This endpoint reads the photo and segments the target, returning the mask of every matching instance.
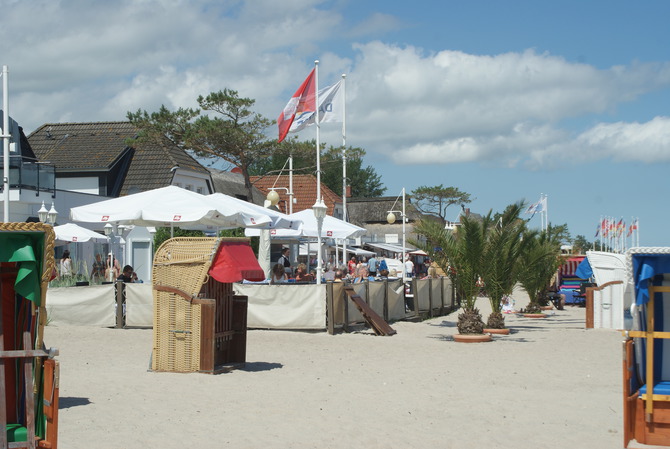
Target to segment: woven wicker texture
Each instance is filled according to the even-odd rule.
[[[193,372],[200,370],[201,316],[201,305],[193,304],[177,294],[154,289],[154,342],[152,368],[157,371],[184,372]],[[154,286],[166,286],[181,290],[192,297],[197,297],[208,278],[208,272],[221,239],[211,238],[179,237],[168,240],[161,245],[154,257],[152,276]]]

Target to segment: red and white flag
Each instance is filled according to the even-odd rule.
[[[294,94],[285,107],[277,120],[279,132],[278,141],[283,141],[290,129],[296,115],[313,114],[316,110],[316,86],[315,69],[312,69],[309,75]]]
[[[340,89],[342,81],[339,81],[338,83],[319,90],[319,123],[330,122],[343,122],[343,117],[344,98],[343,89]],[[298,132],[307,127],[315,124],[315,120],[316,112],[304,112],[300,114],[296,114],[295,118],[289,129],[289,133],[293,133]]]

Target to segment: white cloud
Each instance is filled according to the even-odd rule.
[[[168,0],[122,0],[96,3],[95,7],[85,0],[28,0],[6,4],[0,35],[0,53],[10,68],[10,112],[28,132],[44,123],[58,121],[125,120],[126,112],[141,109],[154,111],[163,103],[170,108],[196,107],[196,96],[225,88],[236,89],[241,96],[255,98],[257,111],[274,118],[319,58],[321,86],[337,81],[342,73],[347,73],[347,143],[386,155],[399,164],[427,164],[481,162],[534,168],[586,161],[602,160],[655,162],[668,160],[668,117],[658,117],[645,123],[626,123],[616,116],[619,110],[642,95],[670,86],[670,63],[636,63],[604,69],[568,61],[559,56],[530,50],[490,55],[475,55],[453,50],[429,52],[410,45],[394,45],[378,41],[352,43],[349,36],[370,36],[408,27],[404,20],[381,12],[362,17],[347,17],[340,11],[341,3],[316,0],[192,1]],[[342,142],[338,126],[323,126],[323,141],[336,146]],[[300,138],[313,138],[307,130]]]
[[[562,121],[609,112],[642,94],[670,84],[670,65],[644,64],[600,70],[588,65],[570,63],[559,57],[529,51],[489,56],[470,55],[455,51],[426,54],[413,47],[400,47],[375,42],[358,46],[359,54],[351,81],[351,93],[348,97],[347,135],[356,137],[364,148],[381,147],[397,161],[413,160],[422,163],[453,162],[496,159],[511,164],[526,160],[527,164],[537,167],[545,162],[544,153],[555,152],[558,147],[568,151],[563,161],[571,160],[571,154],[588,150],[589,142],[583,139],[573,141],[568,131],[559,128]],[[601,157],[616,156],[616,147],[601,149]]]

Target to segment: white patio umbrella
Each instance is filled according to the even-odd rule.
[[[76,243],[80,243],[92,241],[97,242],[108,242],[109,238],[106,236],[72,223],[62,224],[53,228],[55,233],[56,245],[62,245],[71,242]]]
[[[269,217],[271,221],[267,224],[255,226],[256,228],[285,229],[299,230],[302,225],[302,221],[280,212],[273,209],[268,208],[252,203],[221,193],[215,193],[205,196],[212,204],[218,208],[231,209],[236,209],[254,215],[265,215]]]
[[[255,213],[236,207],[225,208],[210,201],[203,195],[174,186],[160,188],[77,207],[71,209],[70,217],[73,221],[105,223],[110,222],[122,225],[185,227],[192,225],[201,225],[225,228],[268,226],[273,220],[266,214]]]
[[[317,221],[312,209],[307,209],[287,216],[292,219],[302,221],[302,227],[298,229],[275,229],[271,230],[271,237],[292,237],[296,238],[305,237],[318,237],[318,232]],[[331,216],[325,216],[323,223],[321,237],[326,238],[345,239],[358,237],[366,233],[366,229],[357,226]],[[250,236],[257,236],[261,233],[256,229],[245,229],[245,235]]]

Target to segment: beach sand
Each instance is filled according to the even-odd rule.
[[[392,322],[397,335],[379,338],[370,331],[332,335],[322,332],[249,330],[246,368],[219,375],[160,373],[149,371],[153,330],[46,326],[45,345],[59,348],[61,366],[59,444],[63,449],[95,448],[186,448],[198,446],[248,448],[517,448],[622,448],[622,413],[621,332],[614,330],[584,329],[585,308],[569,307],[542,320],[510,315],[505,319],[512,332],[489,343],[467,344],[453,342],[458,312],[421,322]],[[485,317],[489,310],[486,298],[477,302]],[[525,305],[522,297],[515,307]]]

